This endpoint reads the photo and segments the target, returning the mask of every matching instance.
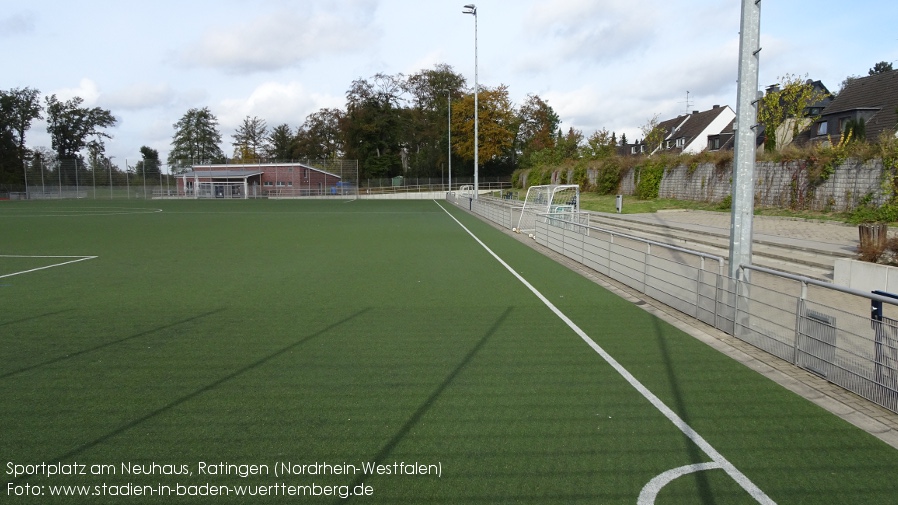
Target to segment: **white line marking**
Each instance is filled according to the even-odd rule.
[[[668,407],[580,328],[525,279],[520,275],[450,213],[438,202],[433,201],[460,226],[494,258],[522,283],[554,313],[611,366],[633,387],[667,418],[685,435],[697,445],[718,465],[723,469],[760,504],[774,504],[776,503],[752,482]]]
[[[0,257],[15,258],[51,258],[55,259],[70,258],[76,258],[69,261],[54,264],[23,271],[2,275],[0,275],[0,278],[4,278],[22,274],[30,273],[55,267],[66,265],[79,262],[97,258],[99,256],[35,256],[13,255],[0,255]]]
[[[637,505],[654,505],[657,496],[662,489],[668,484],[679,477],[692,473],[722,468],[717,462],[707,463],[688,465],[667,471],[653,478],[642,490],[637,501]]]

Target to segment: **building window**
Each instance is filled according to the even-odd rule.
[[[839,118],[839,130],[840,134],[845,132],[849,122],[850,122],[850,118],[849,117]]]
[[[817,135],[826,135],[828,132],[828,122],[825,121],[817,124]]]
[[[632,146],[631,149],[631,154],[636,154],[637,152],[637,146]]]
[[[285,182],[283,181],[277,181],[277,187],[283,187],[285,186]]]
[[[287,184],[288,187],[292,187],[293,186],[293,182],[292,181],[288,181]]]
[[[679,147],[683,147],[685,144],[685,139],[683,138],[680,138],[676,139],[676,146]]]
[[[310,169],[306,168],[304,170],[304,178],[308,180],[309,178],[309,170]]]
[[[264,184],[265,187],[270,187],[274,184],[270,181],[265,181]]]
[[[709,149],[712,150],[719,150],[720,148],[720,137],[716,137],[709,140]]]

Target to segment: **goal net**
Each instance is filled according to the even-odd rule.
[[[536,218],[579,222],[580,207],[579,186],[574,184],[572,185],[542,185],[532,186],[528,189],[518,224],[514,231],[521,233],[532,233],[535,229]]]

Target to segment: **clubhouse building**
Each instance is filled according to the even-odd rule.
[[[190,198],[252,198],[326,195],[334,193],[341,187],[342,177],[303,163],[273,163],[271,164],[244,164],[194,165],[189,172],[176,175],[178,196]]]

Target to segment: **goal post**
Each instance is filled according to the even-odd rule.
[[[517,226],[512,230],[519,233],[532,233],[535,229],[536,220],[540,215],[557,214],[562,220],[572,220],[572,217],[580,212],[580,205],[579,185],[572,184],[568,185],[539,185],[531,186],[528,190]]]

